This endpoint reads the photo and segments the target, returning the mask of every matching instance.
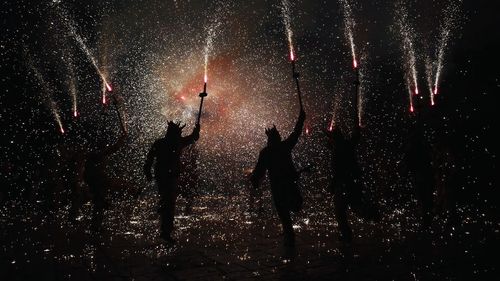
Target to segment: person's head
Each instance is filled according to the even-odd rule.
[[[274,127],[266,129],[265,131],[268,138],[268,145],[271,145],[279,143],[281,141],[281,137],[275,125],[272,126]]]
[[[183,128],[187,125],[182,125],[181,127],[180,122],[175,122],[169,121],[168,124],[166,135],[165,137],[170,140],[180,140],[182,133]]]

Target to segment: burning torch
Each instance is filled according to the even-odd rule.
[[[298,97],[301,110],[303,110],[303,107],[301,93],[299,80],[300,74],[296,71],[295,62],[295,57],[292,49],[290,52],[290,56],[292,67],[292,76],[295,81],[297,89]]]
[[[204,98],[208,96],[207,91],[206,93],[207,81],[207,75],[205,75],[204,79],[204,83],[203,92],[199,94],[199,96],[201,99],[200,104],[199,111],[197,119],[197,125],[201,124],[200,123],[200,119],[201,117],[203,104]]]

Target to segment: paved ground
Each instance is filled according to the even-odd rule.
[[[36,203],[28,206],[17,203],[9,203],[2,208],[1,219],[2,227],[0,257],[0,280],[493,280],[498,268],[497,259],[487,258],[498,250],[498,225],[479,227],[472,222],[459,229],[440,230],[439,224],[432,233],[421,233],[391,222],[377,225],[356,221],[354,225],[356,236],[353,245],[344,245],[338,242],[336,226],[331,216],[332,208],[314,208],[315,213],[307,210],[296,217],[297,244],[294,250],[284,248],[279,234],[278,221],[269,204],[265,207],[264,215],[259,217],[246,213],[244,201],[241,197],[228,197],[206,196],[199,199],[191,215],[185,217],[180,210],[176,222],[177,227],[176,236],[178,243],[173,247],[165,246],[157,235],[158,216],[155,211],[156,198],[153,194],[138,201],[126,200],[115,202],[107,215],[104,232],[98,236],[92,235],[88,229],[90,205],[82,206],[82,216],[76,224],[69,224],[66,219],[67,211],[64,207],[47,217]],[[180,199],[179,210],[184,205]]]

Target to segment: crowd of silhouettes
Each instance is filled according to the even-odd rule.
[[[108,174],[110,157],[125,145],[128,133],[122,122],[121,133],[112,145],[102,141],[93,151],[85,151],[85,145],[79,146],[61,144],[53,151],[47,151],[51,156],[39,173],[45,174],[45,180],[41,183],[48,209],[53,208],[55,190],[69,187],[69,220],[75,222],[82,204],[88,197],[92,204],[91,230],[95,233],[99,233],[102,227],[104,212],[109,204],[107,199],[112,189],[132,189],[129,184],[118,178],[114,178]],[[199,181],[198,165],[200,161],[198,147],[194,144],[200,137],[200,125],[196,124],[191,134],[183,136],[184,125],[170,121],[167,125],[165,136],[155,141],[147,154],[144,166],[144,175],[148,181],[155,180],[160,197],[158,212],[160,216],[160,237],[168,243],[173,244],[174,218],[178,196],[182,196],[186,202],[184,211],[187,215],[191,214],[194,199],[199,190]],[[292,153],[302,134],[306,117],[305,111],[301,108],[294,128],[290,135],[283,139],[276,126],[266,129],[267,144],[258,155],[254,169],[249,169],[244,172],[247,180],[251,185],[249,205],[251,211],[258,210],[257,214],[262,214],[262,182],[267,172],[274,207],[281,223],[285,246],[292,248],[295,244],[295,236],[292,219],[294,213],[300,212],[303,208],[303,195],[298,183],[301,171],[297,170],[292,157]],[[456,178],[458,164],[447,138],[441,138],[433,148],[426,137],[422,113],[413,114],[413,124],[406,144],[405,163],[413,182],[420,209],[422,229],[430,228],[434,213],[445,211],[456,218],[454,178]],[[363,181],[363,172],[358,161],[358,145],[363,136],[363,129],[357,121],[352,128],[333,125],[324,135],[330,155],[329,190],[333,196],[333,208],[339,231],[339,240],[350,243],[354,237],[349,220],[349,210],[358,217],[370,221],[378,221],[381,217],[377,202],[368,196]],[[13,168],[5,162],[1,167],[2,171]],[[84,184],[88,187],[88,194],[83,194]],[[7,177],[1,180],[8,185]],[[435,194],[438,198],[433,205]],[[1,193],[2,198],[9,195]]]

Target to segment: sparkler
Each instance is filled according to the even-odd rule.
[[[218,28],[219,24],[217,21],[215,24],[211,26],[208,30],[208,33],[204,50],[204,75],[203,82],[204,80],[203,93],[202,91],[199,95],[200,99],[201,97],[199,111],[197,119],[197,126],[198,124],[199,126],[201,117],[204,99],[204,98],[208,96],[207,92],[206,91],[208,79],[208,65],[210,52],[212,51],[213,47],[213,41],[216,34],[215,33],[216,29]]]
[[[414,112],[413,99],[412,94],[419,95],[418,84],[418,78],[416,64],[416,57],[414,45],[414,36],[415,32],[409,23],[407,9],[401,4],[399,7],[398,16],[397,20],[399,28],[400,35],[402,36],[402,49],[404,57],[403,67],[404,67],[407,85],[410,99],[409,98],[410,106],[410,112]]]
[[[456,27],[458,15],[460,11],[460,5],[462,1],[457,1],[453,2],[451,1],[444,12],[444,16],[442,19],[442,26],[440,34],[439,43],[434,72],[434,76],[433,73],[432,64],[427,73],[429,80],[432,80],[429,88],[431,101],[431,105],[435,104],[434,100],[435,96],[440,92],[438,91],[442,72],[443,71],[445,54],[446,49],[451,36],[452,30]],[[432,78],[430,77],[435,76]]]
[[[42,92],[44,96],[43,100],[51,112],[59,128],[59,132],[62,134],[66,133],[65,132],[59,112],[59,110],[56,102],[55,102],[50,94],[51,90],[40,71],[35,67],[30,57],[29,58],[26,53],[28,66],[31,68],[35,76],[38,80],[39,81],[42,88]]]
[[[361,128],[362,122],[361,123],[362,108],[361,86],[360,76],[360,72],[359,65],[356,53],[356,47],[354,37],[355,26],[356,24],[353,15],[350,0],[339,0],[343,15],[344,25],[344,33],[350,47],[352,59],[352,66],[355,72],[356,78],[354,82],[356,91],[356,105],[355,107],[357,111],[358,124]]]
[[[106,95],[105,91],[111,92],[112,88],[105,75],[98,66],[97,60],[95,58],[92,54],[90,50],[85,43],[84,39],[78,34],[75,27],[70,20],[66,16],[65,21],[69,29],[71,34],[78,44],[80,48],[86,56],[88,60],[89,60],[104,84],[102,96],[102,103],[106,105]]]
[[[298,95],[299,103],[301,110],[303,110],[303,105],[302,100],[299,80],[300,74],[296,70],[296,64],[295,66],[296,57],[293,44],[293,32],[291,28],[290,5],[290,3],[286,0],[282,0],[281,10],[282,12],[283,22],[285,26],[288,43],[289,47],[289,53],[292,66],[292,76],[295,81]]]
[[[342,9],[344,20],[344,30],[346,38],[348,41],[350,46],[353,64],[353,68],[356,69],[358,68],[358,63],[356,53],[356,48],[354,40],[354,33],[355,23],[354,18],[352,14],[351,4],[350,4],[349,0],[340,0],[340,2]]]
[[[199,111],[197,119],[197,125],[201,124],[200,123],[201,116],[202,112],[203,102],[205,97],[208,96],[207,91],[206,93],[207,81],[206,74],[205,76],[204,83],[203,92],[199,94],[200,99],[201,97]]]

